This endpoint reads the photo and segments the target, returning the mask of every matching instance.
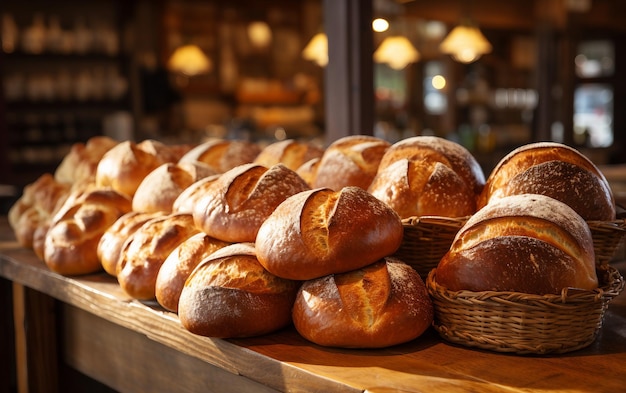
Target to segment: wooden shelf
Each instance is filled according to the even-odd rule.
[[[198,336],[190,333],[181,326],[176,315],[163,309],[153,302],[139,302],[128,297],[113,278],[103,273],[71,278],[52,273],[31,251],[18,246],[4,218],[0,224],[0,276],[12,282],[15,314],[24,313],[24,319],[14,326],[29,326],[24,332],[16,331],[16,348],[20,348],[20,334],[47,333],[52,318],[60,320],[59,342],[53,332],[35,342],[26,340],[18,359],[38,357],[39,363],[27,369],[18,361],[17,368],[33,386],[42,386],[41,391],[56,391],[43,383],[47,380],[54,382],[57,376],[43,373],[56,366],[42,363],[55,361],[46,348],[63,354],[63,360],[73,368],[119,391],[140,391],[163,392],[211,390],[233,392],[237,391],[364,392],[462,392],[466,391],[497,392],[568,391],[607,392],[621,391],[626,381],[623,366],[626,362],[626,327],[623,323],[626,313],[626,295],[620,295],[610,304],[600,335],[592,345],[582,350],[559,356],[516,356],[469,349],[443,342],[432,329],[410,343],[380,350],[342,350],[317,346],[306,341],[292,328],[256,338],[223,340]],[[25,298],[32,308],[34,298],[45,311],[49,300],[58,305],[59,313],[29,312],[19,303]],[[626,264],[621,262],[615,265],[624,272]],[[4,323],[13,319],[10,315],[2,315]]]

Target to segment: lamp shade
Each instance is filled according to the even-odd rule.
[[[302,55],[304,59],[312,61],[323,67],[328,64],[328,40],[326,34],[322,33],[318,33],[312,37],[312,38],[303,50]]]
[[[374,53],[374,61],[378,63],[387,63],[391,68],[399,70],[405,68],[410,63],[416,62],[420,59],[420,54],[407,38],[403,36],[389,36],[383,40],[383,41]]]
[[[453,29],[440,45],[440,50],[444,53],[451,55],[455,60],[466,64],[476,61],[483,55],[491,52],[492,46],[477,27],[467,24],[461,24]]]
[[[168,67],[171,71],[183,73],[188,76],[192,76],[207,73],[210,71],[212,65],[210,60],[198,46],[194,45],[184,45],[176,49],[168,61]]]

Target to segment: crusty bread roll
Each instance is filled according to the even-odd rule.
[[[410,341],[420,336],[433,322],[433,306],[423,281],[417,272],[408,265],[398,260],[388,257],[360,269],[340,274],[330,275],[304,282],[298,292],[293,309],[293,323],[299,333],[309,341],[323,346],[353,348],[382,348]]]
[[[418,160],[409,160],[403,157],[378,172],[368,189],[370,193],[396,211],[402,219],[417,216],[466,217],[476,212],[476,195],[453,169],[440,161]]]
[[[106,136],[96,136],[91,138],[84,143],[80,142],[73,144],[69,152],[63,159],[54,172],[54,177],[58,182],[72,184],[79,182],[89,181],[91,182],[95,181],[95,176],[98,163],[107,151],[111,149],[119,143],[115,140]]]
[[[64,203],[68,196],[71,190],[70,184],[57,181],[51,174],[45,173],[39,177],[33,182],[24,187],[22,194],[10,208],[8,212],[8,221],[10,226],[14,232],[16,239],[22,247],[33,248],[33,239],[38,227],[43,226],[47,227],[52,217]]]
[[[242,140],[211,139],[196,146],[181,157],[179,162],[202,162],[208,165],[218,173],[223,173],[237,166],[244,164],[252,163],[261,150],[260,146],[253,142]]]
[[[125,196],[113,190],[89,189],[79,191],[74,195],[70,195],[65,203],[52,219],[50,226],[45,237],[43,254],[45,263],[52,271],[65,275],[77,275],[93,273],[103,269],[97,255],[97,245],[105,231],[121,216],[131,211],[131,201]]]
[[[160,268],[170,253],[180,244],[200,231],[193,225],[193,219],[190,214],[180,213],[176,214],[172,213],[154,218],[146,222],[131,235],[123,245],[118,263],[117,278],[122,289],[131,297],[140,300],[150,300],[155,299],[155,291],[156,279]]]
[[[199,232],[184,241],[168,255],[160,268],[156,279],[155,290],[156,299],[159,304],[166,309],[174,312],[178,312],[178,302],[185,282],[195,267],[203,260],[214,252],[230,244],[216,239]]]
[[[257,254],[260,262],[268,271],[280,277],[297,280],[307,280],[335,273],[341,273],[360,268],[394,253],[399,247],[403,239],[403,227],[399,216],[389,207],[361,188],[354,186],[337,191],[325,188],[298,193],[282,202],[260,227],[256,239]]]
[[[300,167],[296,169],[296,173],[305,180],[306,183],[311,187],[313,187],[316,175],[317,169],[321,160],[321,157],[317,158],[314,158],[302,164]]]
[[[220,176],[220,173],[215,175],[211,175],[196,181],[183,190],[176,198],[172,204],[172,213],[188,213],[192,214],[195,206],[198,202],[205,194],[210,185],[216,181]]]
[[[376,174],[380,162],[390,143],[384,140],[368,135],[351,135],[336,140],[327,147],[317,166],[312,188],[329,188],[338,191],[347,186],[357,186],[366,190]]]
[[[194,209],[193,215],[196,226],[208,235],[227,242],[254,242],[258,230],[261,225],[280,203],[290,196],[309,189],[308,185],[293,171],[280,164],[268,168],[257,164],[243,164],[221,175],[207,190],[205,195],[199,200]]]
[[[109,275],[116,276],[117,274],[119,259],[121,250],[124,243],[136,230],[149,220],[167,214],[163,212],[153,212],[149,213],[145,212],[130,211],[120,217],[103,233],[97,246],[96,252],[101,264],[103,268]]]
[[[511,195],[529,193],[549,196],[567,204],[571,207],[586,220],[602,220],[609,221],[615,219],[616,214],[614,196],[607,180],[598,168],[585,156],[574,148],[555,142],[539,142],[522,146],[510,152],[495,167],[487,180],[486,185],[479,199],[478,208],[483,207],[492,200]]]
[[[436,269],[436,280],[438,284],[452,291],[464,290],[479,291],[510,291],[535,294],[560,294],[563,288],[571,287],[589,290],[598,286],[595,264],[594,248],[590,230],[585,221],[565,203],[543,195],[521,194],[494,200],[470,218],[457,234],[449,251],[441,260]]]
[[[476,196],[480,195],[485,183],[485,177],[481,167],[473,155],[464,147],[456,142],[439,137],[433,136],[415,136],[395,143],[387,150],[380,163],[379,170],[383,170],[398,160],[403,158],[412,161],[418,161],[425,160],[430,162],[437,161],[442,163],[449,167],[463,179],[469,189],[473,191]]]
[[[177,158],[176,154],[160,142],[150,140],[146,140],[139,143],[135,143],[131,141],[121,142],[105,153],[99,162],[96,170],[95,181],[96,185],[101,188],[110,188],[131,198],[133,197],[139,185],[146,176],[155,169],[164,163],[169,162]]]
[[[147,212],[161,212],[171,213],[173,209],[173,203],[183,190],[198,180],[216,174],[214,170],[207,165],[200,162],[188,163],[173,163],[169,162],[161,165],[146,175],[139,185],[132,199],[132,206],[134,211]]]
[[[316,158],[321,158],[324,152],[323,149],[309,142],[299,141],[291,139],[284,140],[272,143],[263,148],[253,162],[268,167],[281,163],[290,169],[295,171],[305,163]]]
[[[193,271],[187,280],[181,293],[178,308],[178,313],[182,326],[191,332],[203,336],[224,338],[257,336],[269,333],[291,324],[291,310],[299,284],[298,282],[279,278],[266,271],[259,263],[255,255],[254,245],[250,243],[237,243],[218,250],[202,261]]]

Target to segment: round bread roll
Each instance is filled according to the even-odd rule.
[[[417,161],[440,162],[450,168],[462,178],[469,189],[473,191],[476,196],[480,195],[485,183],[485,177],[481,167],[475,158],[466,148],[455,142],[440,137],[432,136],[416,136],[399,141],[392,145],[386,152],[382,158],[379,167],[379,171],[381,171],[400,159],[404,158],[413,161]]]
[[[466,217],[476,212],[476,196],[463,180],[453,169],[438,161],[416,160],[410,160],[402,158],[378,172],[368,190],[371,194],[391,207],[402,219],[417,216]]]
[[[361,188],[353,186],[337,191],[325,188],[302,192],[287,199],[279,205],[261,226],[256,237],[256,245],[259,262],[270,272],[280,277],[296,280],[308,280],[335,273],[341,273],[360,268],[394,253],[399,247],[403,239],[403,227],[399,216],[388,206]]]
[[[27,248],[33,248],[33,242],[35,233],[40,226],[48,226],[52,216],[56,213],[66,200],[71,190],[71,186],[67,183],[58,182],[51,174],[47,173],[40,176],[33,182],[24,187],[22,194],[10,208],[8,212],[8,222],[15,235],[16,239],[21,246]]]
[[[279,278],[269,273],[259,264],[255,255],[254,245],[250,243],[237,243],[218,250],[202,261],[193,271],[185,283],[179,299],[178,312],[181,324],[192,333],[204,336],[222,338],[258,336],[272,332],[291,324],[291,310],[299,284],[298,282]]]
[[[571,207],[586,220],[614,220],[616,215],[614,196],[607,180],[598,168],[585,156],[574,148],[555,142],[539,142],[522,146],[510,152],[495,167],[487,180],[486,185],[478,201],[478,207],[483,207],[492,200],[506,196],[526,193],[541,194],[560,200]]]
[[[179,162],[184,163],[203,162],[219,173],[223,173],[237,166],[244,164],[252,163],[261,150],[260,146],[250,141],[239,140],[211,139],[201,144],[196,146],[180,158]]]
[[[569,287],[589,290],[598,287],[592,236],[586,222],[572,209],[564,203],[543,195],[523,194],[501,198],[493,201],[470,218],[457,234],[449,251],[441,260],[436,269],[436,280],[438,284],[452,291],[466,290],[475,291],[509,291],[533,294],[560,294],[563,289]]]
[[[172,213],[187,213],[192,214],[195,206],[198,202],[205,194],[210,185],[216,181],[221,176],[218,174],[214,175],[211,175],[196,181],[183,190],[176,198],[172,204]]]
[[[221,175],[207,190],[205,195],[199,200],[194,209],[193,215],[196,226],[208,235],[227,242],[254,242],[259,228],[265,220],[281,202],[290,196],[309,189],[308,185],[293,171],[280,164],[267,168],[257,164],[243,164]]]
[[[330,275],[304,282],[298,292],[293,309],[293,323],[299,333],[308,340],[321,346],[351,348],[382,348],[410,341],[420,336],[433,322],[433,306],[423,281],[415,270],[401,261],[391,258],[385,258],[363,268],[341,274]]]
[[[327,147],[317,166],[312,188],[329,188],[338,191],[347,186],[356,186],[366,190],[376,174],[381,159],[391,144],[386,141],[369,135],[352,135],[336,140]]]
[[[290,169],[295,171],[305,163],[313,159],[322,157],[324,151],[323,149],[309,142],[298,141],[291,139],[287,139],[281,141],[275,142],[263,148],[257,157],[255,158],[254,163],[269,167],[281,163]]]
[[[97,246],[101,237],[110,226],[114,224],[117,219],[131,210],[131,201],[125,196],[113,190],[96,190],[79,191],[79,195],[69,196],[65,203],[53,218],[44,240],[44,261],[51,271],[64,275],[77,275],[93,273],[103,269],[97,254]]]
[[[173,209],[173,203],[183,190],[198,180],[216,174],[214,170],[207,165],[199,162],[193,163],[165,163],[155,169],[144,178],[139,185],[132,199],[132,206],[134,211],[147,212],[161,212],[171,213]]]
[[[124,243],[136,230],[149,220],[167,214],[163,212],[150,213],[131,211],[121,216],[103,233],[97,246],[96,253],[105,272],[112,276],[117,276],[118,266],[121,250]]]
[[[155,286],[157,302],[166,309],[174,312],[178,312],[178,306],[180,295],[184,286],[185,282],[195,267],[204,259],[216,251],[230,244],[213,238],[201,232],[199,232],[184,241],[168,255],[158,272]]]
[[[148,174],[161,165],[166,162],[170,162],[176,156],[162,144],[155,141],[147,140],[137,144],[131,141],[122,142],[117,145],[105,153],[99,162],[96,170],[95,181],[96,185],[101,188],[111,188],[116,191],[125,195],[132,199],[139,185]]]
[[[72,145],[69,153],[63,159],[54,172],[54,177],[58,182],[72,184],[85,181],[95,181],[95,176],[97,167],[100,160],[104,155],[108,151],[119,143],[115,140],[106,136],[96,136],[91,138],[85,143],[79,142]]]
[[[156,279],[161,266],[172,251],[188,238],[200,231],[193,225],[193,219],[190,214],[181,213],[160,216],[147,221],[130,236],[123,245],[118,263],[117,278],[122,289],[131,297],[140,300],[150,300],[155,299],[155,293]]]

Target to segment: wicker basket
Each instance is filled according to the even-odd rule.
[[[607,265],[602,265],[597,268],[601,285],[597,290],[589,291],[566,289],[559,295],[536,295],[511,292],[495,292],[449,291],[436,284],[436,269],[432,270],[427,278],[426,285],[435,305],[435,317],[434,326],[442,338],[457,344],[500,352],[529,354],[565,353],[585,347],[592,343],[602,325],[604,313],[610,301],[624,289],[624,279],[614,267]]]
[[[395,256],[411,266],[417,271],[425,281],[429,272],[436,267],[441,259],[449,249],[456,234],[465,223],[469,217],[455,218],[451,218],[436,216],[423,216],[407,218],[403,220],[404,232],[404,238],[400,248],[396,251]]]
[[[413,267],[425,281],[431,269],[436,267],[441,259],[449,249],[457,233],[466,222],[469,217],[451,218],[436,216],[409,217],[402,221],[404,229],[404,238],[400,248],[396,251],[395,256]],[[601,265],[608,263],[614,256],[620,245],[626,236],[626,220],[617,220],[613,221],[587,221],[593,237],[596,264]]]

